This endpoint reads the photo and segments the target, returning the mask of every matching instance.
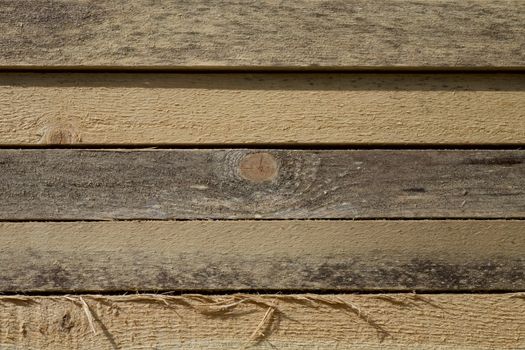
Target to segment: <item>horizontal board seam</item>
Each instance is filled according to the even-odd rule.
[[[218,66],[197,66],[193,67],[189,66],[157,66],[70,66],[54,65],[36,66],[6,66],[0,65],[0,72],[23,73],[102,73],[108,74],[117,73],[133,73],[146,74],[150,73],[155,74],[162,73],[187,74],[197,74],[201,73],[210,74],[249,73],[260,73],[264,74],[268,73],[291,74],[296,73],[300,74],[317,73],[348,73],[371,74],[445,74],[449,73],[454,74],[513,74],[525,74],[525,67],[520,66],[510,67],[496,67],[492,66],[482,67],[431,67],[423,66],[403,67],[399,66],[395,67],[369,67],[365,66],[347,67],[328,66],[324,67],[298,67],[290,66],[286,67],[256,66],[228,66],[224,67]]]
[[[434,143],[424,144],[395,144],[389,143],[385,144],[377,143],[366,144],[340,143],[233,143],[190,143],[180,144],[176,143],[170,144],[130,144],[126,143],[120,144],[98,144],[94,143],[86,144],[22,144],[18,145],[12,144],[0,144],[0,150],[24,150],[63,149],[103,151],[124,151],[179,150],[195,149],[202,150],[223,150],[227,149],[236,150],[252,150],[269,149],[293,151],[293,150],[314,151],[362,150],[360,151],[373,150],[395,151],[398,150],[421,151],[429,150],[440,151],[469,150],[473,151],[484,150],[521,150],[525,148],[525,138],[523,143],[505,144],[490,143],[484,144],[480,143],[472,144],[456,144],[452,143],[438,144]]]
[[[91,223],[102,222],[183,222],[253,222],[307,222],[311,221],[322,222],[335,222],[348,221],[352,222],[361,221],[375,222],[388,221],[427,221],[431,222],[450,221],[485,221],[489,222],[494,221],[525,221],[525,217],[495,217],[441,217],[437,218],[415,217],[362,217],[353,219],[351,218],[219,218],[190,218],[168,219],[143,218],[123,219],[116,218],[114,219],[25,219],[4,219],[0,218],[0,223],[56,223],[76,223],[87,222]]]
[[[250,289],[238,289],[234,290],[220,289],[191,289],[185,290],[163,291],[143,289],[139,290],[134,289],[122,290],[94,291],[71,291],[67,292],[53,291],[48,292],[42,291],[34,291],[12,292],[14,291],[1,292],[0,297],[14,297],[18,296],[31,297],[44,297],[85,296],[100,296],[123,297],[130,295],[148,295],[171,296],[192,295],[199,294],[205,296],[234,296],[240,294],[269,297],[276,295],[280,295],[284,296],[298,294],[340,295],[403,295],[461,295],[482,296],[497,295],[501,296],[518,297],[524,296],[525,290],[511,290],[505,289],[497,290],[464,290],[460,291],[454,290],[421,290],[415,289],[411,291],[406,289],[364,290],[361,291],[357,290],[347,291],[339,289],[324,289],[320,288],[314,289],[288,289],[284,290],[274,289],[262,289],[252,288]]]

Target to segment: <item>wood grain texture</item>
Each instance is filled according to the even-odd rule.
[[[268,144],[487,144],[512,144],[525,143],[525,74],[237,74],[50,74],[30,74],[2,73],[0,77],[0,145],[64,144]]]
[[[252,0],[244,1],[170,1],[140,0],[131,2],[124,0],[85,1],[81,0],[54,1],[36,0],[2,0],[0,19],[0,67],[30,66],[46,67],[55,66],[240,67],[337,67],[363,68],[386,67],[523,67],[525,63],[525,3],[520,0],[466,0],[459,2],[452,0],[397,0],[379,1],[357,0],[296,0],[285,3]]]
[[[393,294],[347,295],[296,295],[166,296],[155,295],[46,297],[0,296],[0,344],[3,349],[94,349],[242,349],[247,347],[261,349],[322,349],[399,350],[404,349],[445,350],[458,349],[475,350],[502,349],[521,349],[525,347],[525,301],[520,294],[443,295]]]
[[[0,150],[0,220],[100,220],[123,219],[231,219],[270,218],[287,219],[338,218],[525,218],[525,151],[409,150],[344,150],[172,149],[115,150],[45,149],[7,150]],[[242,166],[246,159],[255,156],[261,160],[250,169]],[[271,174],[260,182],[257,174]],[[266,156],[274,162],[263,161]]]
[[[58,222],[0,223],[0,292],[104,292],[128,290],[172,291],[195,290],[326,290],[357,291],[392,290],[458,291],[525,290],[525,221],[502,220],[374,221],[321,221],[213,221],[77,222]]]

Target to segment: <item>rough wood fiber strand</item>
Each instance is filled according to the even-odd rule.
[[[104,292],[124,290],[311,290],[424,290],[428,291],[525,290],[525,221],[500,220],[378,221],[320,221],[172,221],[118,222],[0,223],[0,292],[78,292],[89,291]]]
[[[387,67],[523,67],[525,63],[525,3],[520,0],[429,0],[425,1],[407,0],[370,1],[366,0],[298,0],[285,2],[251,0],[245,1],[202,0],[198,1],[103,0],[94,2],[81,0],[56,1],[36,0],[0,0],[0,65],[6,67],[29,66],[45,67],[56,66],[238,67],[339,67],[362,68]]]
[[[235,74],[63,74],[55,73],[38,74],[2,73],[0,77],[0,145],[62,144],[214,144],[237,143],[292,144],[296,143],[327,144],[525,144],[525,74]]]
[[[387,218],[525,218],[525,150],[498,151],[494,150],[346,150],[168,149],[118,150],[45,149],[7,150],[0,150],[0,220],[100,220],[123,219],[238,219]],[[259,158],[259,163],[250,160],[252,167],[243,167],[247,158]]]
[[[464,349],[470,350],[507,349],[521,349],[525,347],[525,300],[520,294],[438,294],[421,295],[411,294],[329,295],[295,294],[296,295],[166,296],[157,295],[30,297],[18,296],[0,297],[0,344],[5,350],[24,349],[171,349],[175,348],[194,349],[335,349],[390,350],[411,349],[439,350]]]

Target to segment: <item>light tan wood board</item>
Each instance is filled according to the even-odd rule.
[[[318,144],[509,144],[525,142],[525,75],[517,74],[211,74],[30,74],[2,73],[0,77],[0,145],[71,144]]]
[[[404,349],[443,350],[462,349],[466,350],[521,349],[525,347],[525,298],[516,294],[475,295],[459,294],[319,295],[300,294],[296,295],[281,295],[179,296],[173,297],[157,295],[40,297],[0,296],[0,346],[5,350],[24,349],[56,350],[69,349],[186,349],[322,349],[399,350]]]
[[[86,1],[2,0],[0,16],[0,67],[34,66],[38,67],[65,66],[228,67],[340,67],[349,68],[404,67],[525,67],[525,3],[520,0],[428,0],[424,1],[410,0],[297,0],[285,2],[252,0],[244,1],[201,0],[197,1],[113,0]]]
[[[378,221],[226,221],[50,222],[0,223],[0,291],[64,292],[138,290],[305,290],[440,290],[525,290],[525,221],[502,220]]]

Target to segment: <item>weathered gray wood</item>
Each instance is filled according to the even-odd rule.
[[[297,0],[284,2],[251,0],[246,1],[200,0],[196,1],[114,0],[85,1],[81,0],[0,0],[0,67],[36,66],[108,66],[183,67],[341,67],[362,68],[387,67],[525,67],[525,2],[521,0],[373,0]]]
[[[182,149],[117,150],[36,149],[32,150],[0,150],[0,220],[99,220],[122,219],[162,219],[341,218],[525,218],[525,150],[512,151],[364,150],[274,150],[220,149],[202,150]]]
[[[357,290],[426,290],[437,291],[456,290],[525,290],[525,220],[378,220],[354,221],[339,220],[200,221],[43,222],[0,223],[0,292],[71,292],[94,291],[99,292],[133,290],[147,291],[192,290]]]

